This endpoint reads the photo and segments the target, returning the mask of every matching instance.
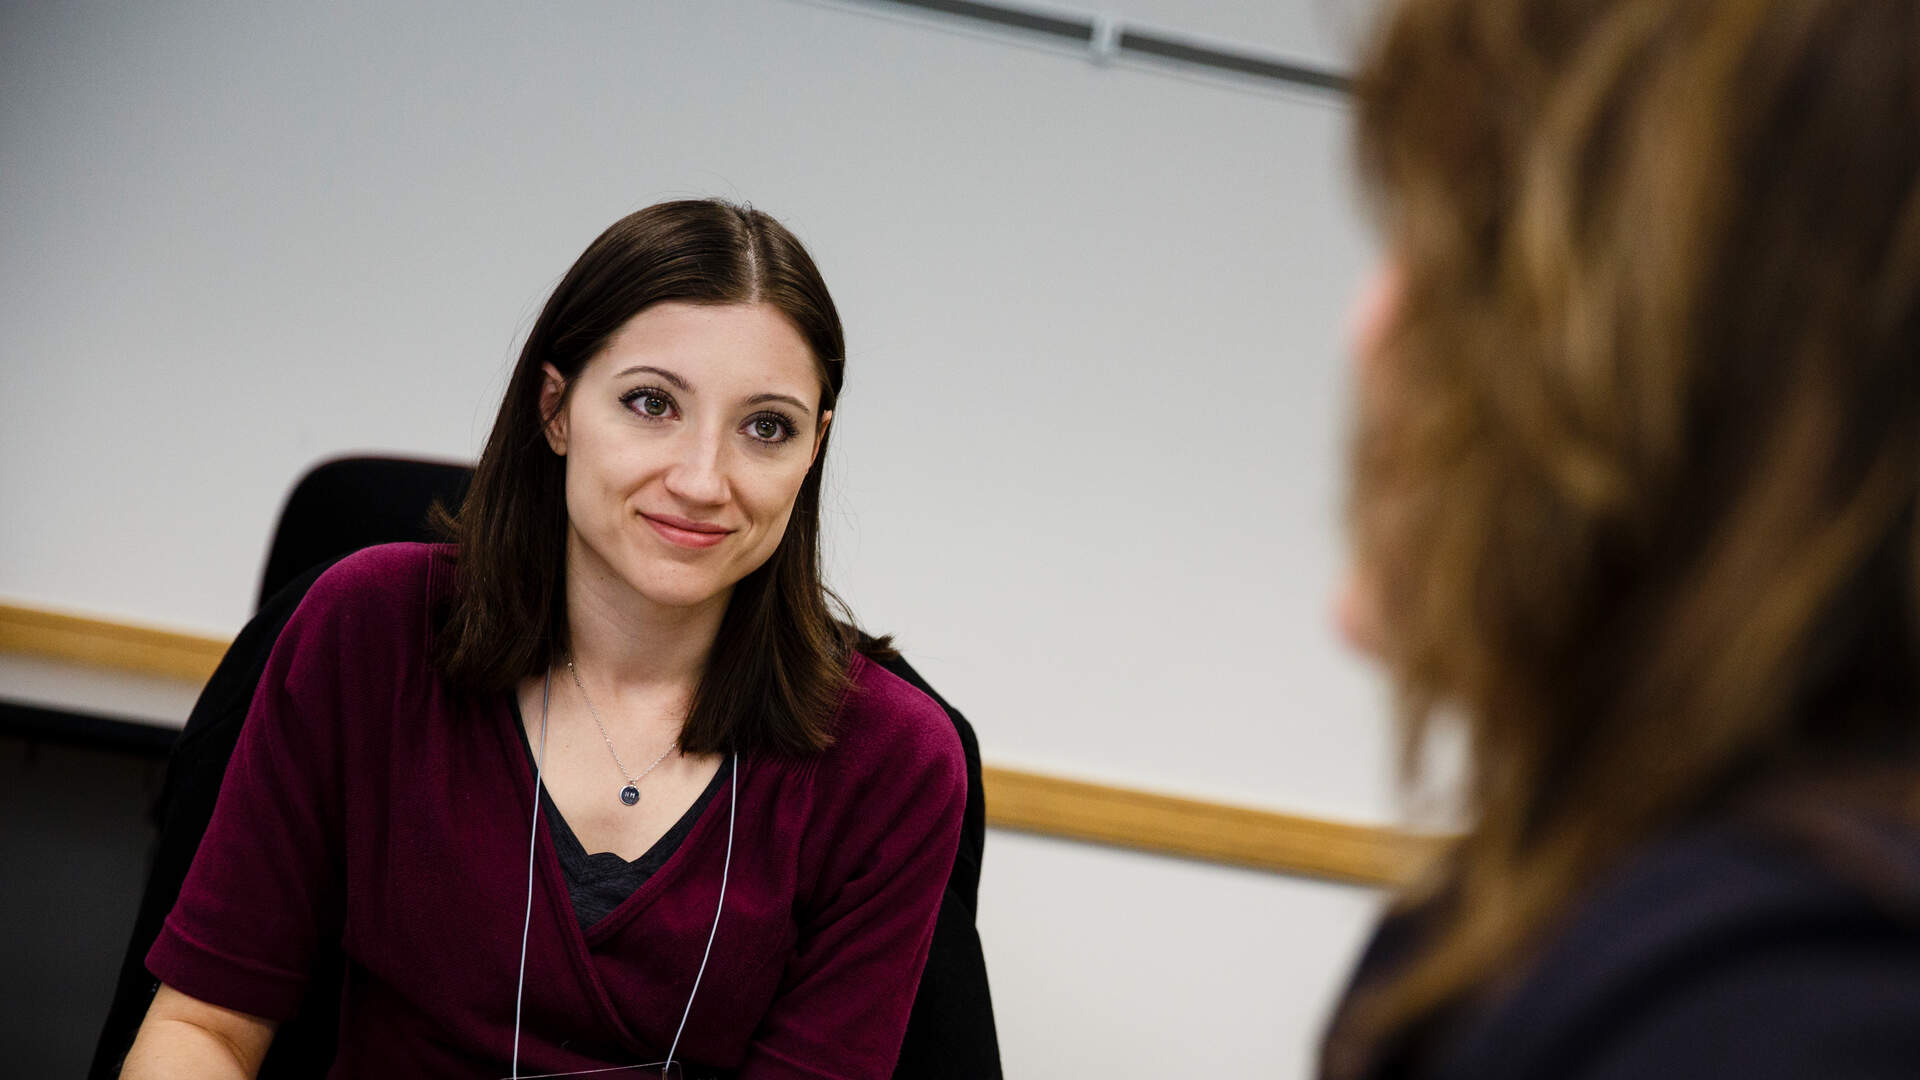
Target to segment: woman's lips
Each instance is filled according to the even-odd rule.
[[[706,548],[716,545],[726,538],[733,530],[710,524],[697,522],[671,515],[656,515],[641,513],[641,517],[647,521],[660,537],[672,545],[689,548]]]

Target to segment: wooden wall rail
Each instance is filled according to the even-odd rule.
[[[997,827],[1287,874],[1365,885],[1390,885],[1403,880],[1434,850],[1436,840],[1383,827],[1349,824],[1082,781],[988,765],[984,771],[989,823]],[[97,667],[202,682],[210,675],[229,643],[217,638],[0,602],[0,652],[38,656]]]
[[[1350,824],[990,766],[983,768],[989,823],[999,827],[1294,875],[1367,885],[1394,885],[1403,881],[1435,852],[1438,839],[1381,827]]]
[[[0,604],[0,651],[45,657],[110,669],[174,678],[192,682],[205,682],[230,644],[223,639],[9,604]]]

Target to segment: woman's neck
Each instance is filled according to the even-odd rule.
[[[683,695],[690,698],[702,675],[727,607],[729,592],[692,607],[666,607],[644,598],[599,559],[576,549],[569,551],[565,599],[571,656],[577,668],[590,675],[590,681],[623,696]]]

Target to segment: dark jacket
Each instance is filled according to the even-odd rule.
[[[1662,1077],[1690,1080],[1885,1080],[1920,1077],[1920,829],[1882,817],[1818,810],[1787,825],[1763,815],[1730,815],[1685,829],[1649,846],[1588,893],[1522,971],[1385,1049],[1364,1073],[1368,1080],[1621,1080]],[[1417,909],[1385,921],[1360,962],[1349,994],[1393,973],[1420,945],[1424,915]]]

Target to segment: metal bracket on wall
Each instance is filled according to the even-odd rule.
[[[1055,43],[1084,45],[1089,60],[1103,64],[1116,59],[1131,59],[1193,67],[1215,73],[1344,95],[1352,89],[1348,76],[1251,47],[1218,43],[1174,31],[1130,23],[1121,17],[980,0],[862,0],[871,6],[911,9],[959,18],[982,26],[1043,36]]]

